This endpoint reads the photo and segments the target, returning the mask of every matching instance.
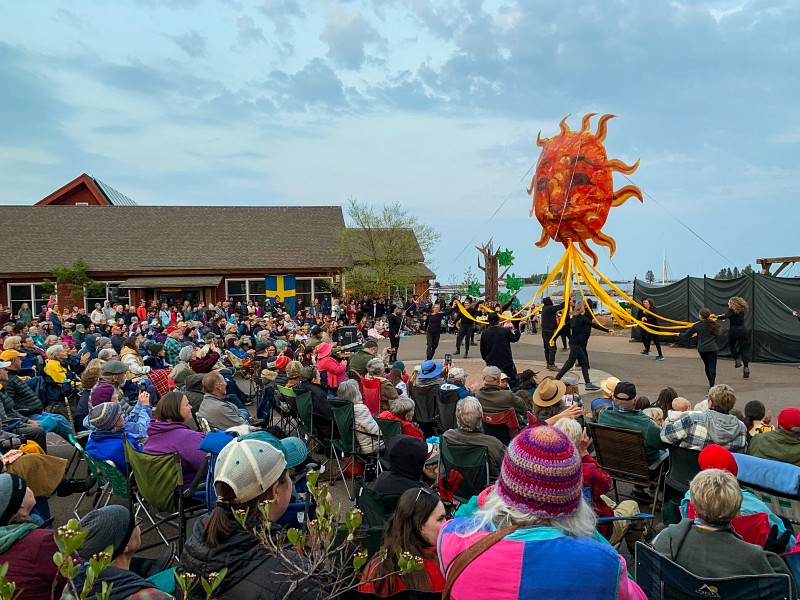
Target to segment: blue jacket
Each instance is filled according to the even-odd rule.
[[[103,461],[110,460],[127,476],[128,470],[124,452],[123,437],[122,439],[123,432],[104,432],[92,431],[86,444],[86,450],[93,458]],[[136,450],[140,451],[143,449],[130,434],[125,433],[129,442]]]

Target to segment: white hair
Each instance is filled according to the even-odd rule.
[[[46,354],[49,359],[54,359],[56,354],[60,353],[64,348],[64,346],[60,344],[56,344],[51,346],[46,350]]]
[[[383,374],[385,365],[383,360],[379,358],[374,358],[366,363],[367,374],[371,376],[378,376]]]
[[[577,420],[570,418],[561,418],[553,426],[565,433],[575,446],[578,447],[582,439],[583,429]]]
[[[467,536],[485,529],[489,524],[497,529],[514,525],[521,525],[525,527],[546,526],[554,527],[566,535],[572,537],[592,537],[596,527],[596,515],[592,507],[581,497],[578,509],[574,515],[550,519],[543,519],[509,506],[505,502],[494,489],[487,494],[483,507],[474,514],[474,520],[470,529],[462,534]]]
[[[337,397],[341,400],[347,401],[355,404],[359,404],[363,402],[363,398],[360,389],[359,382],[349,379],[339,383],[337,390]]]

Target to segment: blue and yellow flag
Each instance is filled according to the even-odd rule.
[[[296,284],[295,275],[265,275],[265,295],[274,303],[276,296],[284,303],[287,312],[294,318],[296,310]]]

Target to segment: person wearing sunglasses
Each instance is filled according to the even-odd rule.
[[[390,596],[404,590],[438,593],[444,590],[445,580],[438,563],[436,543],[441,528],[446,518],[445,508],[439,497],[427,488],[409,489],[400,496],[395,513],[390,519],[384,532],[383,545],[387,550],[386,559],[376,556],[365,569],[359,591],[380,596]],[[398,570],[396,548],[422,558],[424,569],[401,575],[388,576]]]

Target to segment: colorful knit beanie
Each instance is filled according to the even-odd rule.
[[[581,463],[576,447],[563,432],[548,425],[524,430],[513,439],[504,458],[495,491],[509,506],[543,519],[555,519],[573,515],[578,511],[582,497],[582,472]]]

